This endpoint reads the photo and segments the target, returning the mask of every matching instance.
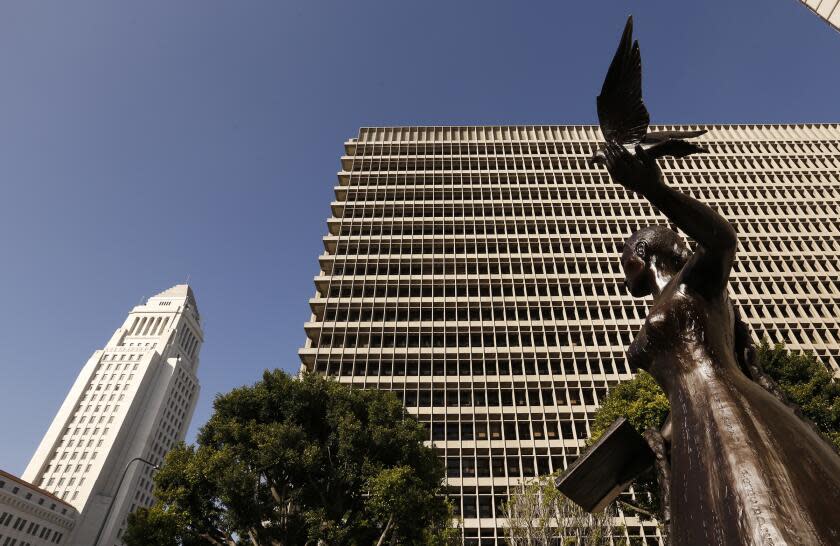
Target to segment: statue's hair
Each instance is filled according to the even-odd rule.
[[[659,225],[651,225],[639,229],[626,239],[623,250],[622,258],[634,253],[637,243],[643,240],[646,244],[648,257],[655,254],[675,271],[679,271],[685,264],[691,256],[691,252],[684,240],[678,233],[667,227]],[[737,307],[733,302],[734,316],[734,346],[736,360],[744,373],[751,377],[751,370],[755,365],[755,348],[752,340],[750,327],[742,319]]]
[[[639,229],[626,239],[623,250],[622,259],[635,252],[637,244],[642,241],[646,242],[647,252],[646,261],[654,254],[661,260],[678,272],[690,257],[690,251],[683,238],[673,230],[661,225],[651,225]]]

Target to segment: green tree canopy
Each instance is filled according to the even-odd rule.
[[[627,418],[631,425],[640,433],[649,428],[659,428],[664,422],[670,410],[668,398],[651,375],[640,370],[634,379],[620,384],[610,390],[609,394],[595,414],[592,426],[592,432],[589,443],[596,441],[616,419],[623,417]]]
[[[444,468],[432,449],[422,444],[427,434],[390,392],[354,389],[309,373],[297,380],[277,370],[265,373],[259,383],[216,397],[213,416],[199,433],[196,446],[178,446],[169,453],[161,470],[155,476],[155,494],[159,503],[132,515],[123,541],[129,546],[148,546],[210,544],[226,545],[241,544],[281,546],[326,543],[331,545],[412,544],[443,544],[452,537],[450,506],[442,495]]]
[[[790,353],[780,344],[771,347],[765,340],[757,349],[757,358],[766,373],[778,383],[788,400],[799,407],[803,415],[813,422],[822,436],[838,450],[840,450],[840,384],[833,377],[832,373],[810,353]]]

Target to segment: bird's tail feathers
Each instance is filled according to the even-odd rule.
[[[688,131],[675,130],[653,131],[646,134],[644,140],[647,142],[663,142],[672,139],[685,139],[698,137],[707,133],[708,131],[704,129]]]
[[[696,153],[708,153],[707,149],[701,146],[682,140],[676,139],[672,139],[654,145],[647,150],[647,154],[651,157],[655,159],[667,156],[678,158],[684,157]]]

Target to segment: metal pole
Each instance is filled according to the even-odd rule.
[[[112,498],[101,525],[96,536],[93,546],[97,546],[98,544],[114,505],[117,495],[118,495],[130,465],[136,461],[140,461],[152,467],[157,470],[159,466],[141,457],[135,457],[127,463],[123,472],[120,480]]]

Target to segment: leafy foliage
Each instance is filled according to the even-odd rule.
[[[836,449],[840,449],[840,383],[834,380],[832,374],[811,353],[797,354],[788,352],[781,343],[772,347],[764,340],[757,348],[757,356],[767,374],[776,381],[790,401],[798,406],[804,415],[814,423],[819,431]]]
[[[213,415],[198,435],[197,446],[179,446],[170,452],[161,470],[155,476],[155,494],[160,503],[131,517],[125,539],[127,546],[143,545],[242,544],[281,546],[324,543],[332,545],[409,544],[445,544],[452,536],[450,506],[441,494],[444,470],[433,450],[422,443],[426,433],[392,394],[381,391],[353,389],[310,373],[296,381],[281,371],[265,372],[262,381],[217,397]]]
[[[502,513],[509,523],[506,532],[509,546],[552,546],[558,544],[564,546],[603,546],[619,543],[610,541],[619,530],[614,527],[615,510],[612,506],[597,514],[588,514],[566,497],[556,487],[555,482],[556,474],[540,477],[522,486],[520,491],[512,493],[508,501],[502,505]]]
[[[636,377],[630,381],[622,383],[613,388],[595,414],[592,429],[592,434],[588,442],[592,443],[598,439],[614,421],[623,415],[637,431],[642,432],[649,428],[658,428],[662,425],[670,410],[669,403],[667,397],[651,375],[640,370]]]
[[[188,529],[187,516],[181,512],[153,509],[140,509],[128,516],[129,525],[122,537],[125,544],[135,544],[170,545],[195,545],[203,543],[195,539],[195,533],[182,531]]]

